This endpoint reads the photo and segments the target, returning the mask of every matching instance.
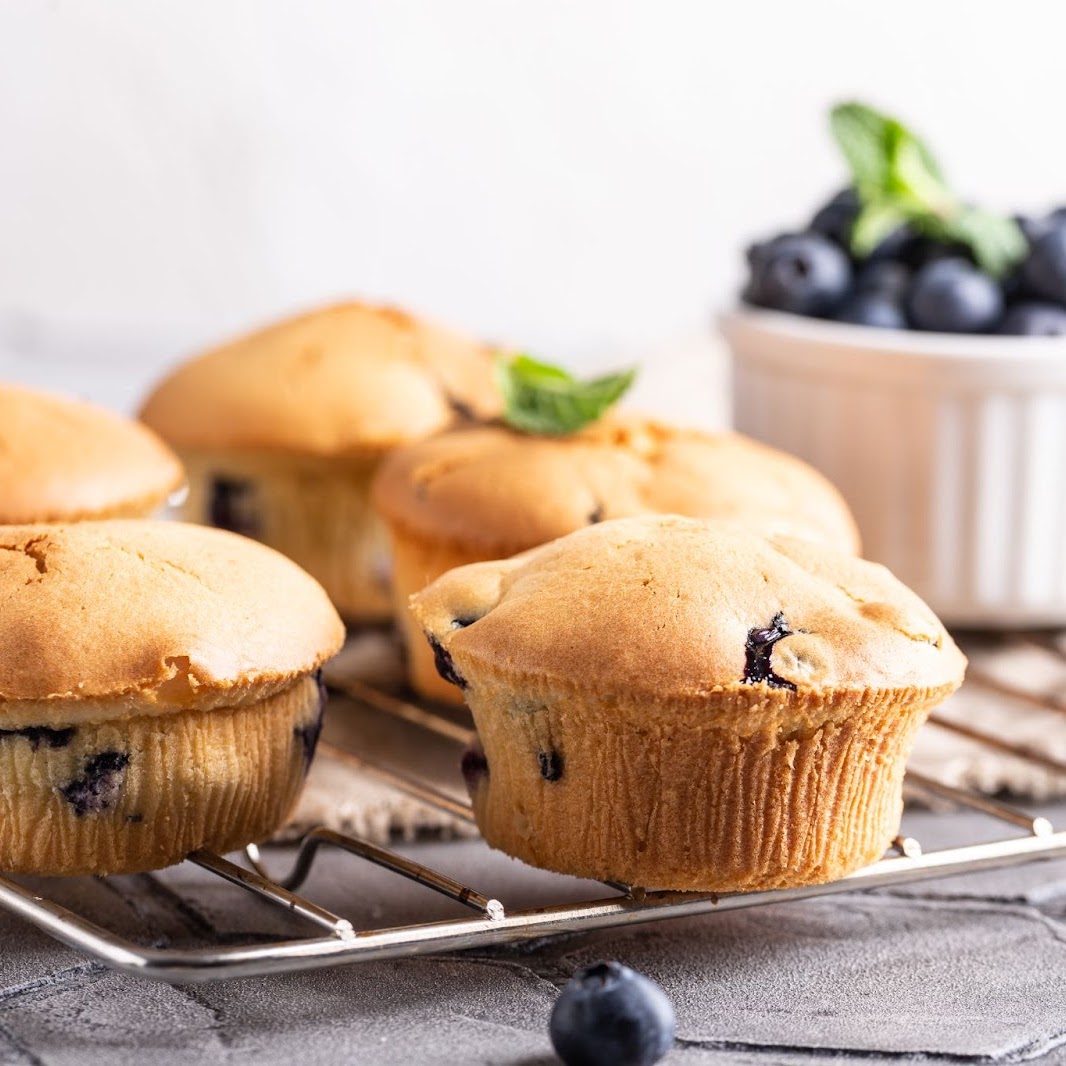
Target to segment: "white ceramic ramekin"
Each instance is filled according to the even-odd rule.
[[[922,596],[946,622],[959,626],[1004,628],[1066,624],[1066,339],[953,335],[880,330],[808,319],[781,313],[741,309],[723,315],[720,324],[733,352],[734,421],[738,430],[804,458],[828,476],[848,499],[862,532],[865,556],[884,564]]]

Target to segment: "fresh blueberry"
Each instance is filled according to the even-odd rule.
[[[1066,336],[1066,308],[1046,302],[1030,301],[1016,304],[1007,311],[998,329],[998,333],[1012,335],[1053,336]]]
[[[838,192],[815,213],[808,226],[810,231],[822,235],[846,251],[849,247],[851,230],[860,209],[860,201],[854,189],[849,186]]]
[[[931,263],[944,259],[959,259],[972,262],[971,252],[965,246],[953,243],[945,243],[924,235],[911,233],[902,241],[893,258],[915,271]]]
[[[901,226],[891,232],[864,258],[864,262],[870,264],[883,261],[900,261],[903,257],[905,251],[914,239],[914,233],[906,226]]]
[[[1030,291],[1039,297],[1066,304],[1066,226],[1060,225],[1049,229],[1040,235],[1032,242],[1029,253],[1022,267],[1023,280]]]
[[[1031,243],[1044,232],[1054,223],[1049,218],[1042,218],[1021,214],[1016,214],[1011,217],[1021,230],[1027,241]],[[1066,221],[1065,217],[1062,221]]]
[[[907,320],[898,300],[877,291],[855,292],[837,311],[834,317],[837,321],[846,323],[886,329],[907,329]]]
[[[1043,228],[1060,227],[1066,225],[1066,207],[1059,207],[1048,213],[1043,220]]]
[[[910,290],[907,303],[908,318],[913,327],[921,330],[960,333],[975,333],[989,330],[996,324],[1003,312],[1003,294],[995,281],[965,260],[952,258],[933,261],[918,271]]]
[[[839,304],[848,291],[851,277],[850,263],[845,253],[828,239],[816,233],[784,234],[754,247],[747,254],[752,271],[742,297],[750,304],[805,315],[819,316],[828,314]]]
[[[1022,270],[1020,266],[1016,266],[1003,276],[999,282],[1006,303],[1013,304],[1024,302],[1037,298],[1030,292]]]
[[[898,300],[904,296],[910,283],[911,273],[904,264],[893,260],[877,260],[862,266],[856,275],[854,288],[857,293],[874,293]]]
[[[675,1020],[672,1004],[657,984],[616,962],[601,962],[578,971],[562,991],[551,1014],[550,1035],[555,1051],[567,1066],[650,1066],[663,1057],[674,1040]]]

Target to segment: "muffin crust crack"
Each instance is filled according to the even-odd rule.
[[[215,591],[199,574],[163,557],[153,560],[149,559],[142,551],[131,549],[110,539],[106,543],[106,547],[137,559],[147,567],[164,572],[172,570],[190,579],[209,592]]]
[[[46,554],[46,546],[48,542],[48,534],[43,534],[30,538],[23,543],[13,544],[0,544],[0,550],[23,554],[33,562],[38,575],[45,575],[48,570]]]

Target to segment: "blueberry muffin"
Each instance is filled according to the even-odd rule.
[[[0,383],[0,524],[62,522],[121,517],[145,517],[157,512],[184,482],[183,468],[174,453],[147,427],[87,403],[7,383]]]
[[[172,522],[119,520],[61,525],[0,528],[0,801],[0,870],[49,875],[122,873],[165,867],[200,847],[225,852],[269,835],[283,823],[299,793],[317,741],[323,697],[316,672],[341,644],[344,627],[321,587],[280,554],[230,533]]]
[[[489,426],[460,429],[398,451],[384,463],[374,485],[374,503],[390,527],[394,565],[394,595],[408,648],[410,683],[424,696],[447,702],[459,702],[454,689],[440,681],[420,632],[406,609],[408,596],[448,569],[468,563],[510,556],[581,528],[609,519],[651,513],[671,513],[746,522],[762,532],[786,533],[819,541],[854,554],[859,546],[855,524],[839,493],[820,475],[799,460],[733,433],[710,434],[666,426],[631,415],[606,418],[576,435],[558,438],[537,437]]]
[[[254,537],[288,555],[321,582],[343,616],[352,621],[370,621],[390,617],[386,538],[367,501],[370,479],[385,452],[469,418],[497,412],[490,349],[393,309],[349,302],[291,319],[212,351],[179,367],[157,387],[144,406],[140,417],[178,450],[187,468],[191,487],[183,517]]]
[[[879,858],[898,831],[904,765],[916,731],[932,709],[960,684],[966,661],[933,613],[884,569],[823,545],[784,536],[762,537],[737,525],[669,516],[647,516],[601,523],[510,560],[469,565],[445,574],[413,599],[414,618],[426,633],[443,677],[461,689],[473,713],[480,744],[463,759],[479,827],[489,844],[534,865],[583,877],[615,880],[659,889],[741,891],[818,883],[839,877]]]

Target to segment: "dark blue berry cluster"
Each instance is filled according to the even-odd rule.
[[[862,209],[856,191],[847,187],[819,209],[803,231],[782,234],[748,248],[749,277],[742,296],[751,305],[871,327],[961,333],[988,333],[1053,336],[1066,334],[1066,207],[1039,218],[1015,217],[1027,244],[1021,264],[999,279],[979,268],[968,247],[898,227],[861,259],[853,254],[852,228]]]

